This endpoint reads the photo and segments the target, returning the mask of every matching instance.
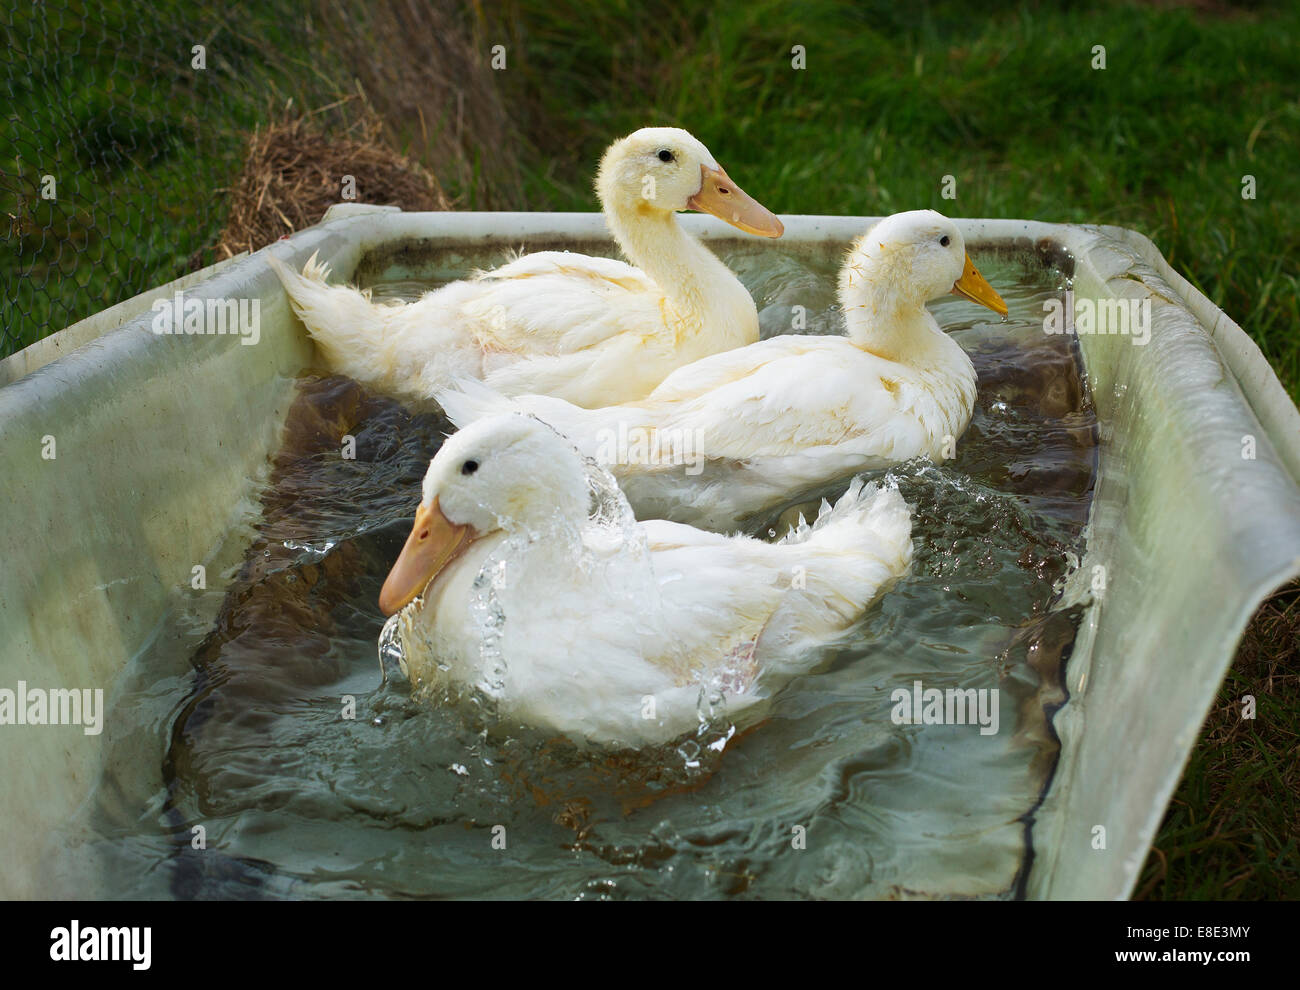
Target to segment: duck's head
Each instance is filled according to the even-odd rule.
[[[705,146],[688,132],[678,128],[656,127],[639,130],[611,145],[603,156],[596,181],[597,192],[604,205],[621,213],[668,214],[686,209],[708,213],[748,233],[777,238],[785,232],[781,221],[734,183]]]
[[[550,427],[529,415],[513,413],[485,417],[448,438],[432,460],[423,481],[422,499],[410,534],[380,593],[379,604],[385,615],[392,615],[422,593],[429,582],[473,542],[498,531],[552,532],[557,522],[570,517],[580,520],[586,517],[589,493],[584,465],[576,449]]]
[[[948,293],[956,294],[1005,316],[1008,311],[1006,304],[975,267],[966,253],[962,235],[951,220],[931,209],[894,214],[880,221],[853,245],[840,274],[840,296],[846,310],[864,304],[863,299],[871,299],[874,306],[890,296],[900,304],[919,307]]]

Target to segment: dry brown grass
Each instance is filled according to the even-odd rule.
[[[520,208],[524,203],[519,163],[522,139],[507,111],[491,66],[491,44],[479,37],[483,17],[457,0],[383,0],[355,6],[338,0],[315,0],[296,29],[302,50],[290,55],[273,40],[246,29],[239,18],[228,18],[222,28],[258,54],[267,73],[261,83],[281,110],[261,114],[272,122],[258,127],[249,139],[243,167],[229,190],[229,215],[215,250],[216,259],[261,246],[317,222],[329,206],[342,201],[342,177],[355,176],[357,202],[399,206],[406,211],[449,209],[453,207],[477,209]],[[207,259],[195,256],[196,268]]]
[[[320,59],[333,69],[345,69],[347,90],[360,92],[381,123],[385,140],[393,147],[437,170],[444,183],[463,191],[473,209],[519,208],[524,201],[519,165],[521,137],[501,95],[497,72],[491,68],[492,38],[483,36],[483,16],[477,5],[451,0],[388,0],[359,4],[336,0],[316,0],[314,30]]]
[[[343,177],[354,176],[357,202],[398,206],[407,211],[444,210],[450,206],[434,176],[423,166],[395,152],[383,141],[383,124],[366,109],[347,135],[329,135],[315,125],[310,116],[299,116],[288,107],[278,120],[255,131],[250,140],[242,171],[230,193],[229,215],[217,247],[218,257],[228,257],[245,250],[254,251],[290,233],[316,223],[330,206],[343,201]]]

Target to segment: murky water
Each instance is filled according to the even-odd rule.
[[[425,468],[448,426],[438,415],[414,415],[338,376],[306,376],[259,500],[227,542],[234,579],[224,592],[196,592],[178,605],[113,699],[109,765],[84,820],[68,833],[103,897],[794,897],[1015,896],[1032,854],[1032,815],[1057,758],[1048,715],[1063,699],[1060,676],[1078,616],[1053,610],[1054,588],[1079,553],[1094,473],[1094,420],[1066,338],[1042,334],[1042,301],[1061,292],[1063,277],[1033,260],[975,255],[975,261],[1012,308],[1006,324],[955,298],[932,306],[937,318],[971,354],[980,377],[977,408],[956,460],[939,467],[912,462],[891,471],[916,509],[914,571],[865,614],[846,647],[828,652],[820,669],[783,689],[763,722],[703,755],[693,741],[639,753],[586,751],[535,731],[490,725],[472,704],[438,707],[414,701],[394,665],[382,687],[375,645],[383,621],[376,604],[380,584],[405,539]],[[838,252],[809,257],[747,246],[722,253],[758,298],[764,335],[788,331],[792,304],[807,307],[807,333],[838,329],[833,278]],[[924,688],[998,689],[998,733],[983,736],[976,725],[900,725],[890,720],[894,690]],[[445,277],[500,256],[443,257],[420,270]],[[410,297],[431,283],[410,280],[376,285],[379,297]],[[763,536],[780,524],[775,512],[753,530]],[[340,456],[348,436],[355,439],[355,460]]]

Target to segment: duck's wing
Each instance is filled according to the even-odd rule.
[[[479,281],[487,281],[555,275],[585,279],[601,280],[624,285],[624,287],[635,290],[654,287],[654,283],[638,269],[620,260],[561,251],[542,251],[523,255],[497,268],[477,273],[474,278]]]
[[[641,523],[650,550],[665,624],[674,631],[674,640],[684,659],[683,670],[719,670],[738,661],[750,665],[756,640],[781,596],[777,576],[764,566],[764,543],[744,537],[728,537],[660,519]],[[752,684],[756,670],[741,680]]]
[[[809,652],[844,633],[873,601],[909,571],[913,555],[911,510],[896,487],[865,483],[858,477],[833,507],[824,501],[816,521],[802,525],[768,548],[772,559],[768,566],[791,573],[789,586],[758,637],[755,654],[768,670],[791,664],[796,669],[806,663]]]
[[[674,372],[638,406],[652,413],[647,425],[656,429],[695,430],[699,448],[707,457],[738,460],[786,456],[852,443],[857,456],[903,459],[921,450],[925,431],[910,411],[912,388],[894,376],[899,366],[865,352],[840,337],[783,336],[700,360]]]
[[[651,521],[640,524],[651,552],[661,600],[670,627],[680,630],[680,639],[695,661],[709,667],[744,659],[754,684],[759,678],[780,680],[817,662],[817,648],[840,637],[878,596],[909,570],[912,554],[910,510],[896,488],[865,484],[857,479],[833,507],[825,504],[818,518],[774,544],[742,536],[723,536],[673,522]]]
[[[498,269],[477,274],[473,283],[480,289],[462,308],[475,321],[475,335],[485,350],[518,355],[557,355],[578,352],[624,332],[652,335],[663,328],[659,288],[639,270],[621,261],[561,252],[542,252],[526,255]]]
[[[529,354],[510,360],[493,361],[491,355],[485,355],[483,381],[488,386],[506,396],[548,397],[586,408],[606,407],[645,396],[681,360],[669,342],[660,334],[613,330],[608,337],[572,353],[548,354]]]
[[[666,520],[657,519],[641,522],[639,526],[646,539],[648,547],[652,554],[665,554],[675,551],[695,549],[717,549],[730,547],[734,541],[732,537],[725,535],[702,530],[687,525]]]
[[[770,545],[745,536],[717,534],[667,520],[649,520],[639,524],[652,555],[653,566],[666,607],[697,610],[712,617],[712,621],[744,626],[764,621],[778,595],[776,576],[770,570]]]

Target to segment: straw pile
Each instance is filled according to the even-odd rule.
[[[407,211],[446,210],[450,205],[433,175],[420,165],[393,151],[382,139],[382,124],[372,116],[364,116],[348,137],[330,137],[312,125],[310,118],[285,112],[281,119],[251,135],[241,174],[231,191],[229,215],[217,247],[217,258],[228,257],[242,251],[254,251],[286,235],[316,223],[330,206],[344,201],[345,176],[355,179],[355,202],[398,206]]]

